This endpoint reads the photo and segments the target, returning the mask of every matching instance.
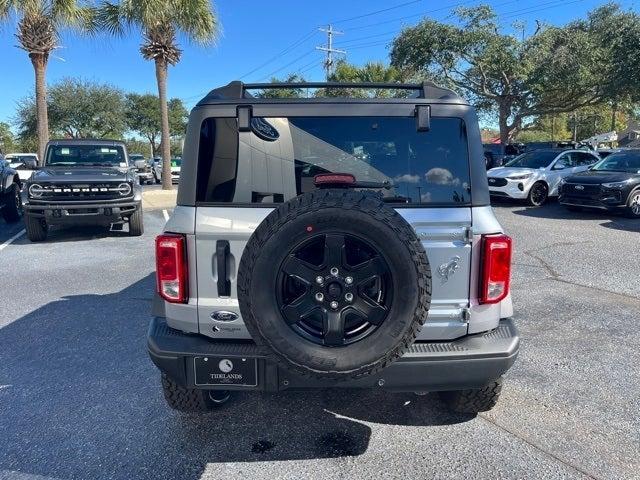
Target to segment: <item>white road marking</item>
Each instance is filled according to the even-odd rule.
[[[8,246],[14,241],[26,233],[27,232],[23,229],[10,238],[2,244],[0,246],[0,251],[1,251]]]
[[[162,210],[163,214],[163,215],[165,219],[165,221],[168,221],[169,219],[169,214],[167,210],[165,209]]]

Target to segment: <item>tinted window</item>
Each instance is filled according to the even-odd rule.
[[[640,151],[628,151],[624,152],[613,153],[593,167],[593,170],[602,171],[616,171],[634,173],[640,173]]]
[[[596,162],[597,158],[593,155],[589,153],[585,152],[575,152],[574,155],[576,156],[577,162],[577,166],[587,166],[592,164]]]
[[[46,165],[76,165],[99,166],[118,166],[121,164],[126,165],[124,150],[123,146],[111,146],[85,144],[81,145],[50,145],[47,150]]]
[[[577,152],[569,152],[562,155],[555,164],[554,168],[558,167],[559,164],[564,166],[564,168],[572,168],[578,166],[578,159],[580,154]]]
[[[295,117],[260,119],[251,123],[252,131],[238,134],[235,119],[209,119],[203,123],[200,136],[197,200],[211,202],[259,203],[280,203],[315,188],[314,177],[321,173],[351,173],[361,182],[388,182],[392,188],[377,190],[390,201],[414,204],[460,204],[470,202],[469,167],[466,134],[463,121],[452,118],[433,118],[429,132],[417,132],[415,118],[391,117]]]
[[[557,157],[558,153],[551,151],[531,151],[523,154],[515,158],[506,164],[507,167],[522,168],[530,168],[534,169],[547,167]]]

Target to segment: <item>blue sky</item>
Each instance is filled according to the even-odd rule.
[[[390,40],[402,27],[415,24],[424,16],[444,20],[456,5],[471,6],[481,4],[492,4],[500,15],[500,21],[507,27],[517,20],[524,20],[532,29],[536,19],[555,24],[565,23],[604,3],[604,0],[488,0],[480,1],[446,0],[442,1],[428,0],[330,0],[314,1],[288,0],[256,1],[219,0],[214,2],[223,30],[216,46],[204,48],[183,43],[184,54],[181,62],[169,72],[169,96],[182,98],[190,108],[210,89],[240,78],[246,81],[266,81],[271,75],[284,76],[291,72],[302,71],[307,80],[322,80],[324,75],[321,65],[323,55],[313,47],[326,43],[326,35],[318,31],[318,27],[330,23],[345,34],[335,37],[335,47],[347,50],[347,60],[358,65],[370,60],[387,60]],[[64,77],[75,76],[113,84],[127,91],[156,92],[153,63],[142,60],[138,50],[140,39],[138,32],[133,32],[126,38],[117,39],[104,36],[88,39],[65,31],[61,42],[64,48],[57,50],[49,63],[48,82],[53,83]],[[0,121],[9,121],[14,115],[16,101],[33,92],[33,70],[25,52],[16,48],[15,22],[8,22],[0,30],[0,58],[3,64],[0,79]],[[620,0],[624,8],[637,8],[639,0]]]

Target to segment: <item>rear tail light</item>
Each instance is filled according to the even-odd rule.
[[[500,234],[501,235],[486,235],[482,237],[482,278],[480,296],[480,303],[485,304],[492,304],[500,302],[509,294],[511,271],[512,239],[508,236]]]
[[[161,234],[156,239],[156,266],[157,290],[161,297],[169,302],[176,303],[186,303],[188,296],[188,283],[187,257],[185,236],[176,234]]]

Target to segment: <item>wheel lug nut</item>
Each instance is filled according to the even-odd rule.
[[[353,294],[351,293],[346,293],[345,295],[345,299],[347,302],[351,302],[353,299]]]
[[[316,283],[318,284],[322,284],[324,280],[325,279],[321,276],[317,276],[316,279]]]
[[[345,282],[347,285],[351,285],[353,282],[353,278],[349,276],[345,278]]]
[[[339,272],[338,268],[334,267],[333,266],[330,270],[331,275],[333,276],[337,276]]]
[[[318,292],[317,294],[316,292],[315,298],[318,302],[322,302],[324,299],[324,295],[322,293]]]
[[[338,307],[338,302],[334,301],[333,300],[330,304],[330,305],[332,309],[337,309]]]

